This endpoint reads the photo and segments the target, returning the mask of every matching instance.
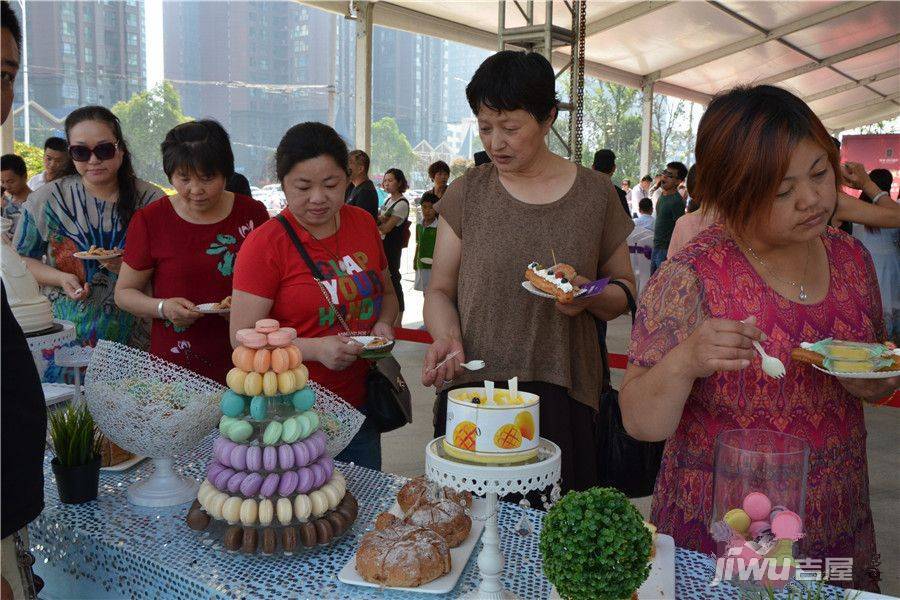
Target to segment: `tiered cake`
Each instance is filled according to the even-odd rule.
[[[314,411],[315,393],[307,384],[308,375],[299,350],[292,342],[296,337],[295,329],[280,328],[277,321],[266,319],[257,322],[255,329],[237,332],[238,345],[232,356],[235,367],[227,375],[228,390],[221,399],[222,415],[206,479],[200,486],[197,500],[188,512],[187,523],[194,530],[204,530],[219,522],[224,523],[223,545],[229,550],[239,550],[245,553],[290,553],[304,547],[327,544],[350,528],[358,513],[357,501],[346,489],[345,480],[326,451],[326,435],[319,428],[319,415]]]

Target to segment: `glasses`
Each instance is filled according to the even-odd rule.
[[[69,153],[73,161],[80,162],[85,162],[89,161],[92,154],[99,160],[108,160],[114,157],[118,148],[118,142],[103,142],[92,148],[82,145],[71,145],[69,148]]]

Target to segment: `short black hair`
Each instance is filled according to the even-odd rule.
[[[653,210],[653,204],[651,199],[646,197],[639,200],[638,206],[639,212],[648,214],[652,214]]]
[[[7,0],[3,0],[0,4],[0,27],[8,29],[16,42],[17,47],[21,52],[22,46],[22,33],[20,24],[18,18]]]
[[[304,122],[291,127],[284,135],[279,143],[275,154],[276,174],[278,179],[283,182],[284,178],[297,163],[323,156],[330,156],[346,174],[348,167],[348,152],[346,144],[339,134],[330,126],[317,122]]]
[[[359,149],[355,149],[349,153],[348,158],[355,161],[359,161],[363,164],[365,172],[368,172],[370,167],[370,158],[368,154],[364,151]]]
[[[674,161],[666,164],[666,168],[670,168],[676,170],[678,179],[683,180],[686,178],[688,170],[686,166],[682,162]]]
[[[495,53],[484,60],[476,71],[466,88],[467,99],[473,113],[477,115],[482,106],[495,111],[511,111],[522,109],[531,114],[537,121],[542,123],[555,114],[558,104],[555,88],[555,73],[551,64],[543,55],[533,52],[505,50]]]
[[[225,190],[237,194],[246,196],[252,198],[252,191],[249,182],[245,176],[239,173],[235,172],[226,182]]]
[[[475,166],[480,166],[480,165],[492,162],[490,157],[486,151],[483,150],[478,152],[474,153],[473,157]]]
[[[430,179],[433,179],[438,172],[444,172],[450,175],[450,168],[447,163],[442,160],[438,160],[429,165],[428,170],[428,175]]]
[[[398,190],[401,194],[406,192],[408,188],[408,184],[407,180],[403,171],[397,168],[390,168],[383,174],[386,175],[390,174],[398,181]]]
[[[651,182],[652,184],[653,179],[649,174],[644,176],[641,179],[641,181]]]
[[[26,164],[22,157],[15,154],[5,154],[0,157],[0,171],[10,170],[22,177],[27,177],[27,169]]]
[[[46,139],[44,143],[44,150],[48,149],[65,153],[69,152],[68,151],[68,145],[67,141],[63,138],[56,136],[51,136]]]
[[[613,173],[616,165],[616,155],[611,149],[602,149],[595,152],[593,162],[593,169],[610,175]]]
[[[177,170],[206,175],[220,174],[228,181],[234,173],[234,158],[228,134],[217,121],[210,119],[181,123],[170,130],[161,145],[163,169],[170,181]]]
[[[423,195],[420,200],[419,202],[420,206],[427,204],[432,205],[432,207],[435,203],[435,199],[432,196],[428,195]]]

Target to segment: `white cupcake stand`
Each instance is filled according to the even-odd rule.
[[[62,330],[47,334],[26,338],[27,343],[40,377],[48,365],[42,356],[43,350],[55,350],[76,339],[76,332],[74,323],[54,318],[54,323],[62,326]],[[70,400],[76,395],[77,387],[70,384],[42,383],[46,404],[51,405]]]
[[[523,494],[548,488],[559,481],[561,472],[561,452],[558,445],[541,437],[537,457],[523,463],[507,465],[484,465],[461,461],[448,456],[443,451],[443,437],[439,437],[426,445],[426,478],[440,485],[486,497],[488,517],[482,539],[483,547],[477,561],[482,578],[478,589],[465,596],[472,599],[504,600],[517,598],[512,592],[504,589],[501,582],[504,563],[504,557],[500,550],[497,516],[499,496],[516,493]]]

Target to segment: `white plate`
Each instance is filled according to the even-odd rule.
[[[555,296],[542,291],[533,286],[531,282],[526,280],[521,282],[522,287],[527,291],[532,294],[541,297],[555,300],[557,298]],[[585,293],[586,289],[579,289],[579,291],[574,294],[574,297],[578,297]]]
[[[196,305],[196,310],[201,313],[206,314],[225,314],[230,313],[230,308],[223,309],[219,309],[215,308],[218,303],[203,303],[205,304]]]
[[[425,257],[424,258],[420,258],[420,262],[424,264],[431,265],[433,264],[433,258]]]
[[[852,379],[883,379],[900,376],[900,371],[889,371],[867,372],[860,373],[858,372],[832,372],[815,365],[810,365],[814,368],[822,372],[836,377]]]
[[[467,564],[484,528],[485,520],[478,520],[473,517],[470,534],[460,546],[450,549],[451,559],[451,569],[450,573],[416,588],[387,587],[386,589],[402,591],[432,594],[447,594],[453,590]],[[338,579],[343,583],[375,588],[385,588],[379,584],[366,581],[356,572],[356,552],[338,574]],[[486,500],[478,498],[473,498],[473,514],[483,518],[486,513]],[[399,506],[396,502],[389,512],[398,516],[402,516]]]
[[[117,472],[126,470],[132,467],[147,458],[143,456],[134,456],[133,458],[118,464],[110,466],[104,467],[100,467],[100,471]]]
[[[73,256],[79,259],[84,260],[106,260],[113,259],[119,257],[123,255],[123,250],[119,249],[115,249],[114,253],[101,256],[93,255],[90,254],[86,251],[82,251],[74,253],[73,252]]]
[[[664,534],[657,534],[655,547],[656,553],[652,561],[649,576],[636,592],[638,598],[652,598],[656,600],[675,600],[675,575],[674,571],[675,557],[675,545],[672,537]],[[550,595],[551,600],[559,600],[560,596],[553,585]]]
[[[351,339],[364,346],[367,351],[374,351],[381,350],[393,346],[394,342],[389,340],[384,344],[375,346],[367,347],[369,343],[375,340],[377,336],[351,336]]]

